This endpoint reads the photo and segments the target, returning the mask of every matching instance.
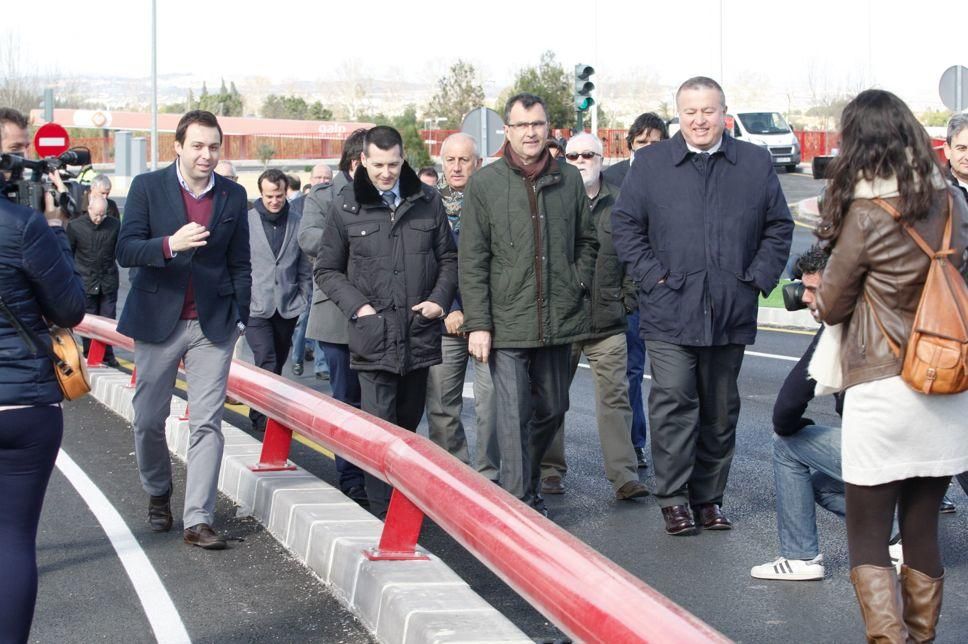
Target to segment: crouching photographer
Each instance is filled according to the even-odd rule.
[[[753,567],[750,574],[754,578],[793,581],[824,579],[823,555],[819,552],[815,503],[841,517],[845,515],[845,490],[841,468],[841,428],[817,424],[805,415],[809,402],[813,399],[816,382],[808,376],[808,367],[822,332],[822,327],[782,385],[773,409],[773,461],[780,557],[771,562]],[[796,280],[783,288],[784,304],[791,311],[807,308],[814,300],[829,255],[815,244],[796,260],[794,274]],[[892,560],[899,567],[901,558],[900,540],[894,537],[890,549]],[[834,404],[838,415],[842,413],[843,399],[839,393]],[[891,534],[898,535],[897,518]]]
[[[61,219],[62,213],[48,193],[43,213],[0,197],[0,355],[4,355],[0,367],[0,571],[0,597],[0,641],[27,642],[37,593],[36,536],[43,499],[63,433],[62,394],[48,354],[33,340],[50,343],[47,321],[67,328],[76,325],[84,316],[85,300],[83,287],[75,269]],[[26,118],[13,110],[0,107],[0,150],[16,149],[14,154],[25,155],[29,142]],[[7,176],[0,176],[4,195],[8,194]]]

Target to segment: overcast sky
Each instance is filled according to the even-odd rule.
[[[649,75],[671,85],[699,73],[723,80],[728,95],[731,83],[763,84],[802,95],[812,83],[816,90],[858,89],[871,84],[894,91],[913,104],[941,108],[937,90],[940,75],[950,64],[968,64],[964,22],[968,15],[963,1],[807,0],[795,3],[772,0],[698,0],[683,3],[601,0],[541,2],[486,0],[470,3],[440,0],[416,2],[370,0],[335,2],[303,0],[257,3],[222,0],[157,0],[159,74],[189,72],[217,83],[220,76],[229,79],[256,76],[309,80],[340,80],[352,69],[364,77],[433,82],[459,57],[476,64],[485,79],[500,87],[509,83],[520,66],[536,63],[542,51],[552,49],[567,68],[578,62],[593,64],[601,75],[613,80]],[[18,32],[23,67],[43,74],[72,75],[93,73],[139,77],[150,74],[150,0],[47,0],[24,12]],[[725,6],[725,61],[720,60],[720,6]],[[6,43],[11,24],[8,11],[0,30]],[[43,12],[49,19],[25,16]]]

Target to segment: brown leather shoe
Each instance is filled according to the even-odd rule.
[[[550,494],[557,495],[564,494],[566,490],[561,477],[559,476],[550,476],[541,480],[541,494]]]
[[[625,482],[616,492],[616,498],[619,500],[629,500],[648,496],[650,492],[646,486],[640,482],[635,480]]]
[[[225,549],[227,545],[226,540],[212,529],[208,524],[201,523],[184,530],[184,543],[196,546],[209,550],[218,550]]]
[[[696,526],[691,513],[686,505],[675,505],[662,508],[662,513],[665,523],[665,530],[667,534],[675,536],[687,536],[697,534]]]
[[[718,504],[712,503],[698,505],[695,509],[696,519],[702,526],[706,530],[730,530],[732,527],[731,523],[722,511],[721,507]]]
[[[157,532],[166,532],[170,530],[173,522],[170,506],[171,489],[167,494],[159,496],[149,496],[149,503],[147,521],[152,531]]]

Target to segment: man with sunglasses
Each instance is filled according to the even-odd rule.
[[[590,292],[598,243],[581,176],[575,168],[553,161],[546,145],[550,126],[544,101],[538,96],[522,93],[508,99],[504,112],[506,142],[502,158],[473,174],[464,195],[459,254],[460,289],[464,307],[463,332],[468,333],[468,351],[473,357],[490,365],[495,394],[497,439],[501,456],[500,485],[539,511],[546,512],[539,488],[540,461],[568,409],[568,381],[572,343],[586,339],[590,333]]]
[[[582,353],[587,357],[595,382],[597,423],[607,479],[613,486],[617,500],[628,500],[648,496],[648,489],[639,481],[636,457],[630,434],[632,418],[626,375],[627,355],[625,336],[627,312],[635,308],[635,285],[625,275],[624,267],[616,256],[611,237],[610,211],[620,190],[605,183],[602,173],[603,158],[601,141],[590,133],[582,132],[568,140],[565,156],[567,163],[577,168],[581,175],[600,244],[596,260],[592,291],[591,333],[590,338],[572,343],[569,384],[574,377]],[[564,422],[558,428],[553,441],[542,461],[542,493],[564,493],[563,478],[567,470],[564,451]]]

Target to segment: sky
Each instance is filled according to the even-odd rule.
[[[433,84],[459,57],[476,65],[486,83],[502,88],[510,83],[519,67],[537,63],[542,52],[550,48],[567,68],[579,62],[593,65],[601,76],[613,82],[648,77],[670,86],[699,73],[721,80],[729,98],[731,85],[767,85],[780,92],[818,95],[875,86],[894,91],[914,106],[941,108],[937,85],[942,72],[952,64],[968,65],[968,50],[962,26],[950,27],[951,20],[968,18],[963,2],[936,0],[809,0],[795,3],[772,0],[695,0],[683,2],[592,0],[545,3],[498,0],[415,2],[372,0],[333,3],[316,0],[287,0],[273,4],[222,0],[157,0],[159,74],[188,73],[210,81],[256,76],[304,81],[343,80],[354,74],[376,79],[397,79]],[[42,12],[59,20],[24,19],[15,37],[22,67],[42,75],[69,76],[93,73],[146,78],[150,73],[151,0],[46,0]],[[0,30],[0,57],[11,41],[9,13]]]

